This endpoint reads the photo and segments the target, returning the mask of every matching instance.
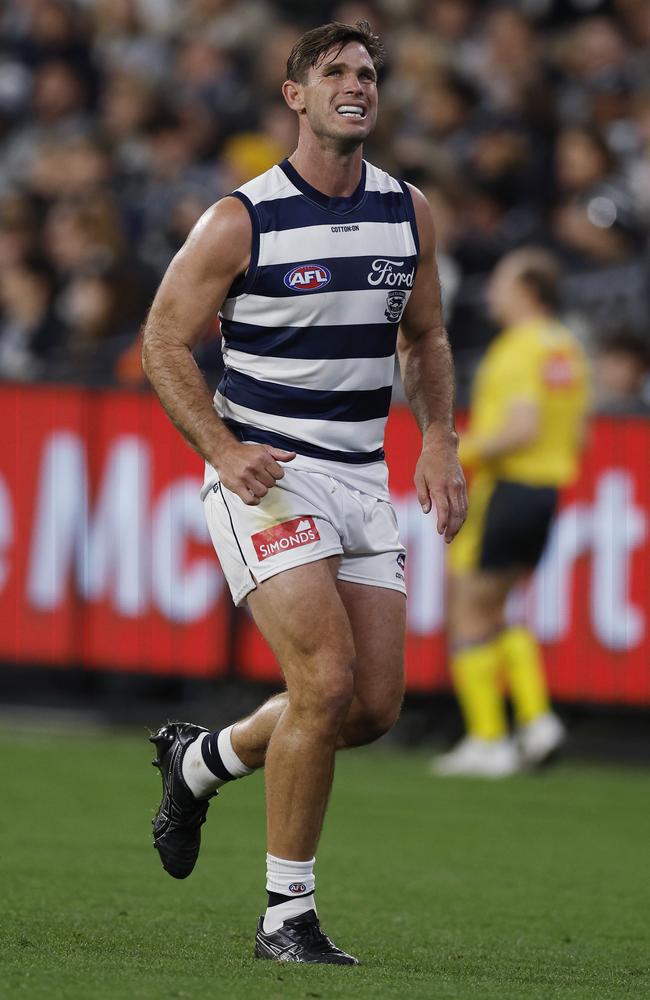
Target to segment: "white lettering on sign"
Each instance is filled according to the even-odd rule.
[[[146,440],[134,435],[117,435],[107,452],[91,501],[86,446],[79,435],[66,431],[55,431],[46,439],[38,468],[34,518],[27,561],[26,598],[32,607],[48,612],[64,605],[73,584],[81,598],[89,602],[108,600],[120,615],[133,619],[154,607],[168,620],[188,624],[206,616],[222,595],[225,582],[212,551],[187,557],[188,544],[209,545],[209,537],[199,496],[199,478],[180,477],[170,483],[154,503],[151,496],[151,450]],[[564,507],[556,518],[546,551],[525,600],[531,625],[545,643],[560,642],[570,634],[575,610],[574,577],[577,560],[590,559],[588,606],[593,634],[605,648],[622,651],[640,647],[647,628],[645,611],[630,593],[633,563],[647,540],[648,512],[635,500],[633,475],[626,469],[608,468],[597,478],[592,502],[581,500]],[[414,493],[394,497],[403,541],[407,547],[408,625],[414,635],[432,635],[444,629],[445,546],[435,529],[434,517],[423,515]],[[318,539],[317,527],[311,518],[303,518],[278,526],[257,538],[260,559]],[[14,506],[5,480],[0,476],[0,591],[7,585],[15,546]]]
[[[540,638],[547,642],[558,642],[569,633],[573,612],[572,590],[573,574],[576,560],[587,553],[591,554],[590,593],[591,623],[595,635],[605,647],[618,650],[632,649],[643,641],[646,624],[643,610],[632,603],[629,592],[632,558],[646,539],[647,513],[634,502],[633,478],[626,470],[612,469],[604,473],[597,482],[593,505],[577,503],[562,510],[558,515],[544,556],[533,585],[533,625]]]
[[[203,617],[218,600],[224,583],[215,557],[184,564],[184,556],[188,540],[207,544],[209,537],[199,496],[200,480],[183,479],[171,484],[152,508],[150,492],[151,458],[149,445],[138,437],[126,435],[116,438],[107,455],[98,488],[96,503],[91,508],[85,447],[78,435],[59,431],[49,438],[43,451],[27,578],[27,597],[32,606],[45,611],[54,609],[65,601],[71,579],[82,598],[90,602],[108,599],[120,615],[133,618],[148,612],[152,602],[163,615],[174,621],[191,622]]]
[[[645,623],[643,611],[631,602],[629,590],[632,555],[645,541],[647,517],[645,511],[635,505],[633,480],[629,473],[617,470],[606,473],[598,482],[593,510],[593,553],[591,603],[593,627],[596,635],[605,646],[619,650],[629,649],[639,645],[644,635]]]
[[[192,559],[191,566],[185,563],[186,544],[189,539],[201,544],[210,544],[209,532],[201,503],[197,495],[197,481],[192,478],[183,478],[171,484],[163,493],[156,506],[152,521],[152,594],[155,605],[162,615],[175,622],[186,623],[204,617],[219,600],[224,582],[216,559],[212,551],[205,559]]]
[[[11,496],[5,482],[4,478],[0,475],[0,592],[4,589],[11,571],[10,552],[13,542],[14,533],[13,516],[13,510]]]
[[[116,609],[127,618],[141,615],[148,604],[148,533],[146,529],[148,502],[150,454],[148,446],[140,439],[130,436],[118,437],[109,452],[94,511],[90,507],[87,465],[84,445],[76,435],[61,431],[51,436],[44,452],[39,483],[36,522],[30,555],[27,587],[31,604],[44,610],[54,608],[63,600],[72,571],[81,596],[90,601],[97,601],[111,594]]]

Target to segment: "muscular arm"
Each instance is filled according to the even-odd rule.
[[[206,384],[191,354],[221,306],[234,279],[245,271],[250,260],[251,226],[247,211],[238,199],[226,198],[209,209],[197,223],[183,247],[171,262],[154,299],[145,328],[143,346],[143,367],[167,414],[193,448],[218,471],[221,481],[250,505],[255,505],[283,473],[276,460],[287,461],[294,457],[292,453],[264,446],[243,446],[230,432],[216,413]]]
[[[432,215],[426,199],[416,188],[411,187],[420,241],[420,258],[416,280],[402,319],[398,343],[398,356],[406,396],[423,435],[423,449],[415,471],[415,483],[422,508],[427,513],[435,503],[438,515],[437,528],[450,542],[463,524],[467,510],[467,497],[464,479],[457,457],[457,439],[453,419],[454,382],[453,365],[447,336],[442,323],[439,283],[435,258],[435,242]]]

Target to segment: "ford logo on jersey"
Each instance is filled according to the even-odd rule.
[[[303,264],[294,268],[284,276],[284,284],[293,291],[311,291],[326,286],[331,280],[331,273],[323,264]]]

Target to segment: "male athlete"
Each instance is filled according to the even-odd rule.
[[[370,743],[388,730],[398,715],[402,698],[405,613],[404,553],[389,496],[382,441],[389,405],[398,328],[403,381],[424,440],[414,479],[423,510],[437,509],[437,529],[450,542],[464,521],[467,498],[452,420],[452,362],[441,320],[431,215],[424,196],[362,160],[362,143],[375,126],[381,45],[366,22],[356,25],[329,24],[305,33],[291,52],[283,95],[299,122],[299,142],[292,156],[213,206],[197,224],[162,281],[147,323],[144,342],[144,368],[170,418],[207,463],[203,496],[210,533],[236,604],[247,604],[282,668],[287,690],[226,730],[211,733],[193,724],[169,723],[154,736],[163,782],[163,800],[154,821],[154,842],[166,870],[177,879],[190,875],[196,861],[209,800],[223,784],[265,766],[268,828],[267,881],[268,907],[258,926],[255,951],[258,958],[354,965],[358,961],[335,946],[320,929],[314,899],[314,858],[332,781],[335,749]],[[222,321],[225,374],[213,402],[190,353],[218,310]]]
[[[525,626],[507,627],[504,609],[509,592],[533,570],[542,554],[555,511],[559,489],[577,475],[588,395],[587,364],[581,348],[568,329],[557,320],[558,270],[554,259],[544,250],[524,247],[505,256],[494,271],[488,289],[488,307],[493,317],[505,327],[490,345],[476,375],[468,433],[462,436],[460,452],[464,465],[472,472],[470,517],[450,555],[449,636],[452,653],[452,673],[469,734],[458,747],[434,761],[434,770],[441,775],[504,777],[525,767],[538,765],[558,749],[565,736],[560,722],[551,711],[540,651],[533,635]],[[516,742],[509,738],[503,702],[503,680],[512,697],[518,729]]]

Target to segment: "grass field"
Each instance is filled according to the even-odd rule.
[[[336,785],[317,866],[319,907],[324,926],[339,944],[356,952],[364,964],[359,968],[287,967],[252,959],[253,927],[263,904],[264,854],[263,788],[260,774],[230,787],[211,806],[201,859],[191,879],[176,883],[163,872],[150,843],[150,818],[159,796],[159,779],[143,736],[41,736],[0,733],[1,778],[0,841],[0,997],[45,1000],[154,1000],[170,998],[417,998],[477,1000],[650,997],[649,867],[650,825],[647,776],[644,772],[571,765],[539,777],[492,784],[435,780],[426,775],[426,757],[378,749],[340,757]]]

